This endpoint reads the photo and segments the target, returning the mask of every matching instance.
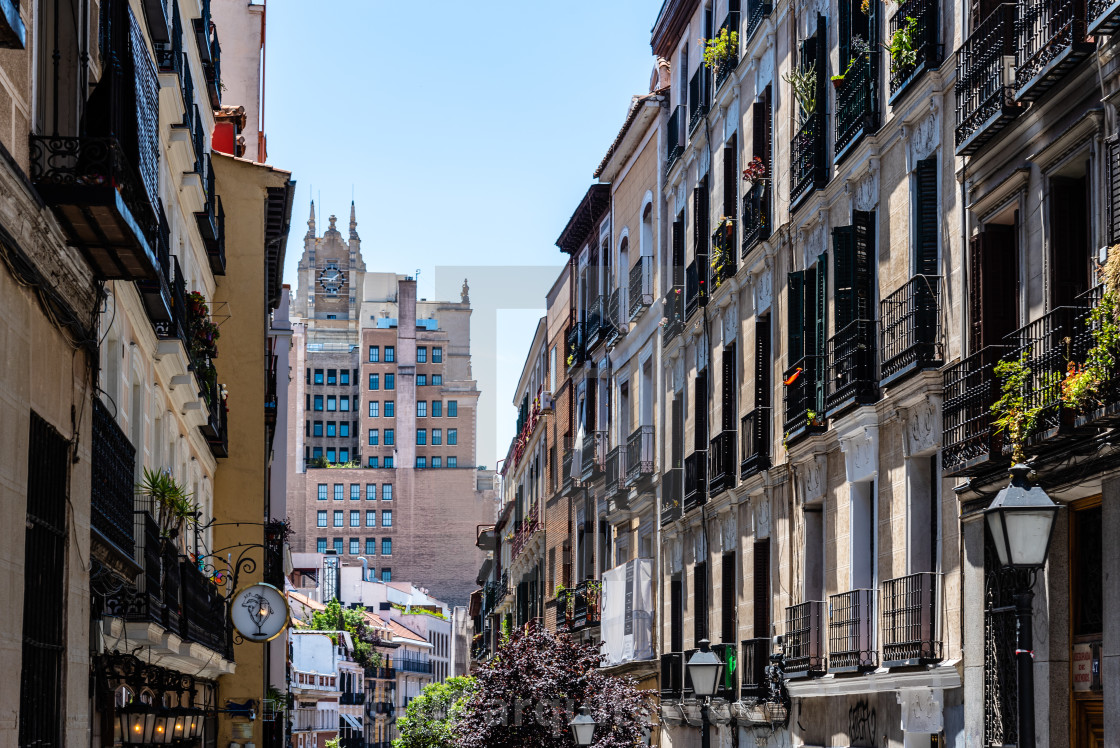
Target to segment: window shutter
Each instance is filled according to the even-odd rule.
[[[708,383],[707,379],[708,369],[706,368],[697,373],[694,389],[694,451],[706,450],[708,446],[708,431],[707,427],[708,419]]]
[[[682,579],[675,575],[670,584],[670,651],[675,652],[683,652],[683,614],[684,604]]]
[[[856,276],[854,254],[854,226],[842,226],[833,229],[833,255],[835,286],[835,330],[839,332],[848,326],[854,318]]]
[[[766,163],[768,156],[767,142],[768,114],[765,99],[752,103],[752,155],[761,159]]]
[[[874,212],[853,211],[853,252],[854,274],[854,318],[858,320],[870,320],[874,318],[872,307],[874,296],[873,258],[874,246]]]
[[[696,250],[698,256],[702,254],[706,258],[709,253],[710,225],[710,187],[708,177],[704,176],[697,188],[698,207],[697,224],[698,236]],[[707,274],[701,274],[702,281]],[[708,267],[705,259],[704,268]]]
[[[986,225],[981,233],[971,241],[971,276],[969,305],[971,320],[971,352],[975,352],[986,346],[999,344],[1005,336],[1016,329],[1018,317],[1016,306],[1018,282],[1017,256],[1014,226]]]
[[[158,114],[159,110],[159,92],[160,86],[156,69],[151,59],[140,24],[130,8],[128,14],[130,36],[129,43],[131,53],[136,103],[137,153],[137,167],[150,203],[153,207],[158,204],[159,170],[159,155],[160,151]]]
[[[1113,138],[1107,144],[1108,178],[1109,230],[1109,246],[1120,244],[1120,138]]]
[[[815,290],[813,296],[815,307],[811,312],[815,321],[815,330],[814,353],[818,356],[823,356],[826,350],[827,340],[827,253],[822,253],[815,264],[815,271],[813,279],[815,284]],[[810,316],[808,310],[806,316]]]
[[[755,380],[755,408],[769,407],[772,387],[770,378],[771,366],[771,338],[770,315],[766,314],[756,318],[755,331],[756,355]]]
[[[817,110],[821,115],[822,121],[827,111],[827,102],[826,87],[828,56],[828,41],[825,17],[818,12],[817,19],[817,30],[813,40],[815,45],[814,59],[817,63],[816,67],[817,89]]]
[[[754,602],[754,638],[769,638],[771,627],[770,598],[770,538],[754,541],[753,548],[753,580]]]
[[[734,343],[728,343],[724,346],[722,358],[722,373],[723,377],[721,406],[722,426],[723,431],[735,431],[737,411],[736,404],[736,347]]]
[[[805,354],[805,341],[804,336],[805,320],[804,316],[805,276],[805,271],[795,271],[788,274],[787,293],[787,367],[791,367],[795,363],[801,360]]]
[[[736,621],[737,615],[736,560],[736,553],[732,551],[723,553],[721,560],[721,642],[734,643],[738,640]]]
[[[672,433],[672,469],[679,469],[683,467],[684,419],[682,396],[676,392],[672,401],[671,421]]]
[[[737,212],[739,173],[738,166],[738,151],[737,134],[732,134],[723,150],[723,215],[736,218]]]
[[[684,240],[685,233],[683,214],[674,221],[672,231],[672,277],[674,286],[684,286],[685,255]]]
[[[693,596],[695,608],[694,617],[694,646],[699,648],[701,640],[708,639],[708,621],[709,613],[707,567],[706,562],[699,562],[694,565],[694,583]]]
[[[598,379],[592,379],[588,380],[585,408],[585,422],[587,431],[591,431],[596,429],[596,418],[597,414],[596,399]],[[585,461],[593,458],[584,454],[583,458]]]
[[[1089,219],[1087,209],[1089,199],[1084,178],[1050,177],[1051,258],[1051,307],[1070,306],[1076,303],[1076,297],[1089,288]]]
[[[851,49],[850,44],[852,33],[852,0],[839,0],[838,4],[839,40],[838,74],[846,71],[850,60]]]
[[[937,185],[937,156],[918,162],[915,177],[915,254],[914,275],[938,275],[938,227],[939,223]]]

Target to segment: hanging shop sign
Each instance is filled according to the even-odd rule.
[[[255,583],[242,589],[235,594],[230,604],[230,617],[233,625],[241,636],[247,640],[255,642],[267,642],[279,636],[290,624],[290,612],[284,593],[275,587],[265,583]]]

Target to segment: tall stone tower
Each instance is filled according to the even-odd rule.
[[[337,346],[358,344],[358,319],[366,267],[361,252],[361,241],[357,232],[356,209],[353,201],[351,205],[348,240],[344,240],[336,225],[337,219],[333,214],[329,218],[329,226],[322,236],[317,236],[315,206],[312,200],[303,251],[298,268],[298,288],[294,305],[295,314],[302,318],[307,326],[308,342]]]

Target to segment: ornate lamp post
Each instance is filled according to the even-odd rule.
[[[1028,746],[1035,745],[1032,614],[1034,577],[1037,571],[1045,566],[1058,507],[1040,487],[1030,485],[1026,477],[1031,470],[1025,465],[1016,463],[1010,470],[1012,478],[1010,485],[1000,491],[984,513],[993,539],[1001,565],[1006,570],[1029,570],[1027,586],[1015,595],[1017,625],[1018,717],[1019,725],[1018,744]]]
[[[689,659],[687,666],[695,694],[704,699],[702,706],[701,744],[702,748],[710,748],[709,726],[710,722],[709,717],[711,698],[715,693],[723,667],[723,663],[718,656],[711,652],[709,640],[705,639],[700,641],[700,650]]]
[[[585,706],[580,708],[578,713],[569,724],[570,729],[576,745],[583,747],[590,746],[594,739],[594,734],[597,724],[590,715],[588,708]]]

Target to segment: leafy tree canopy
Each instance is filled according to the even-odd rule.
[[[325,610],[313,612],[309,626],[311,630],[329,631],[344,630],[350,634],[354,644],[354,660],[364,667],[378,667],[381,663],[381,655],[372,649],[380,642],[380,638],[368,625],[365,618],[365,608],[360,606],[352,609],[343,609],[338,600],[334,599],[327,604]]]
[[[394,748],[457,748],[454,730],[455,723],[459,720],[462,707],[475,688],[473,677],[452,677],[443,683],[432,683],[426,686],[418,696],[409,701],[405,715],[396,723],[401,736],[393,742]]]

